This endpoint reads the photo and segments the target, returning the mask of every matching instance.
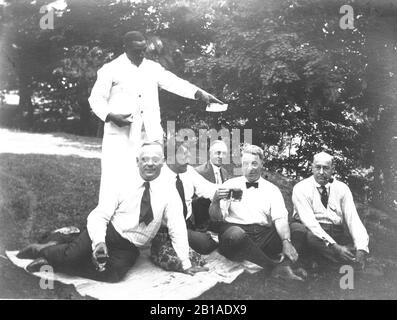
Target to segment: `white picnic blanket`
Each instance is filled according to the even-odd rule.
[[[73,284],[78,292],[83,296],[88,296],[99,299],[110,300],[186,300],[196,298],[219,282],[230,283],[246,270],[251,273],[261,270],[261,267],[246,261],[242,263],[233,262],[220,255],[217,250],[205,257],[209,271],[197,273],[193,276],[177,272],[168,272],[154,265],[149,259],[149,251],[142,251],[136,263],[126,276],[124,280],[118,283],[108,283],[100,282],[84,278],[57,273],[53,274],[46,272],[42,272],[34,273],[35,276],[46,279],[59,281],[66,284]],[[20,259],[16,257],[17,251],[6,251],[7,257],[17,266],[25,269],[32,260],[26,259]]]

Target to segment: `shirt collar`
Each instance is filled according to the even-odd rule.
[[[220,167],[219,167],[212,163],[211,159],[210,162],[210,163],[215,173],[215,171],[219,171],[218,172],[220,171]]]
[[[155,188],[157,188],[158,185],[161,184],[161,180],[160,178],[161,174],[160,172],[160,176],[153,180],[149,181],[147,181],[150,185],[150,189]],[[146,181],[147,180],[144,180],[139,174],[137,180],[137,186],[143,188]]]
[[[147,59],[145,58],[143,58],[142,63],[141,62],[140,66],[137,66],[131,62],[127,56],[127,55],[125,52],[121,55],[124,63],[132,65],[134,67],[139,68],[144,64],[145,64]]]
[[[255,181],[251,182],[254,183],[258,183],[258,187],[260,184],[261,180],[263,180],[262,176],[261,178],[260,176],[259,179]],[[244,185],[248,182],[249,182],[247,178],[244,176],[242,176],[243,179],[242,180],[244,184]]]
[[[313,180],[316,187],[317,188],[319,189],[323,186],[318,183],[316,181],[313,175]],[[325,186],[326,189],[329,189],[330,187],[330,183],[328,182]]]
[[[172,170],[171,169],[168,165],[165,164],[163,168],[161,169],[166,169],[165,171],[167,172],[167,176],[176,179],[176,178],[178,174],[180,178],[181,177],[187,173],[189,169],[189,165],[187,166],[187,170],[185,172],[181,173],[176,173]],[[165,167],[167,168],[164,168]]]

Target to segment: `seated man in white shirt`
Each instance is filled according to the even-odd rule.
[[[337,263],[341,262],[345,263],[348,262],[353,263],[360,268],[363,268],[365,263],[365,255],[369,252],[368,247],[369,238],[366,230],[360,219],[356,209],[351,191],[347,185],[333,178],[334,167],[333,162],[333,157],[325,152],[321,152],[314,156],[312,167],[312,176],[297,183],[294,188],[292,198],[294,206],[294,217],[302,222],[308,228],[307,240],[308,248],[330,261]]]
[[[261,174],[263,163],[263,152],[260,147],[253,145],[246,145],[242,151],[242,166],[243,176],[233,178],[225,182],[222,187],[229,189],[236,188],[242,190],[241,200],[228,199],[229,195],[222,190],[216,193],[210,207],[210,215],[213,219],[223,221],[220,227],[219,238],[219,251],[226,257],[232,260],[247,260],[253,262],[269,271],[273,268],[273,275],[282,278],[303,281],[307,274],[303,268],[292,269],[293,263],[297,262],[299,256],[297,250],[300,251],[306,236],[304,228],[301,224],[295,223],[291,232],[288,222],[288,213],[284,203],[283,197],[278,187],[262,178]]]
[[[157,143],[148,143],[141,147],[137,161],[140,174],[132,181],[129,189],[117,198],[109,199],[100,203],[89,215],[87,221],[87,230],[83,231],[72,243],[50,245],[42,245],[36,254],[38,258],[26,268],[32,272],[39,271],[41,266],[49,264],[57,271],[72,273],[102,281],[111,282],[119,282],[135,263],[139,255],[139,248],[143,247],[150,243],[163,223],[167,226],[173,246],[182,263],[183,271],[190,274],[204,270],[199,268],[193,268],[189,259],[187,232],[182,213],[182,207],[178,193],[170,187],[170,183],[161,178],[160,174],[164,160],[162,146]]]

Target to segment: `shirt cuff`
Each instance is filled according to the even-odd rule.
[[[359,250],[365,251],[368,255],[369,252],[369,250],[368,246],[356,246],[356,250],[358,251]]]
[[[92,245],[92,249],[94,252],[94,250],[99,243],[106,243],[104,238],[102,241],[101,238],[98,242],[98,240],[92,241],[91,247]]]
[[[183,270],[186,270],[192,267],[192,265],[190,261],[190,259],[187,259],[182,261],[182,266]]]
[[[273,222],[280,219],[284,219],[288,220],[288,217],[284,216],[275,216],[277,217],[272,217],[272,220]]]
[[[323,238],[323,240],[327,246],[331,245],[336,244],[336,241],[332,239],[329,239]]]
[[[104,112],[102,116],[103,116],[103,119],[102,119],[106,124],[106,119],[110,113],[111,112]]]

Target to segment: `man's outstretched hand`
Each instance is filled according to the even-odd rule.
[[[205,272],[209,271],[209,268],[207,267],[193,266],[189,268],[185,270],[184,269],[184,273],[194,276],[193,275],[199,272]]]
[[[121,114],[109,113],[107,117],[105,122],[111,121],[117,125],[119,127],[123,127],[131,124],[131,120],[129,119],[128,118],[132,115],[130,114]]]
[[[198,90],[195,94],[195,99],[205,102],[207,104],[212,103],[216,103],[223,104],[223,102],[218,99],[214,96],[204,91],[200,90]]]

